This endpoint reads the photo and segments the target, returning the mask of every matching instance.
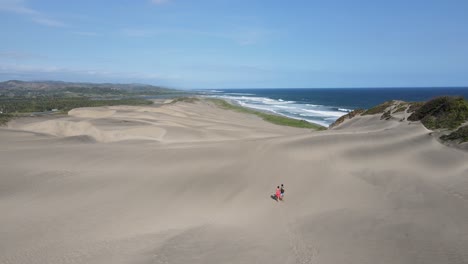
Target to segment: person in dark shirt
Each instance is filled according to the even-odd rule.
[[[285,185],[281,184],[280,195],[280,199],[283,200],[284,199],[284,195],[285,189],[284,191],[284,186]]]

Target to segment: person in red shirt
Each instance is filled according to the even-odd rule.
[[[278,202],[280,198],[281,200],[281,193],[280,188],[281,187],[277,186],[276,193],[276,199]]]

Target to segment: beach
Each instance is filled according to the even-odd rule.
[[[349,120],[331,130],[321,131],[274,125],[256,116],[222,109],[206,100],[192,103],[184,102],[145,106],[116,106],[72,109],[66,116],[45,116],[15,119],[0,130],[0,263],[254,263],[468,263],[468,152],[442,145],[420,122],[381,120],[379,115],[363,116]],[[280,183],[285,185],[285,200],[279,202],[270,197]]]

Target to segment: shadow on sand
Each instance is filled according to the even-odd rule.
[[[280,201],[276,198],[278,197],[274,194],[270,195],[270,198],[276,201]]]

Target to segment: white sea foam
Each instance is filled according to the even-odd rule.
[[[329,111],[317,110],[307,109],[303,109],[301,110],[318,116],[328,117],[331,116],[337,117],[337,118],[343,115],[345,115],[341,112]]]
[[[275,107],[286,109],[296,109],[296,107],[292,106],[282,105],[278,105]]]
[[[233,95],[238,96],[236,95],[247,96],[252,96],[255,94],[245,93],[225,93],[228,95]]]
[[[292,118],[306,120],[306,121],[322,125],[327,126],[334,122],[334,121],[352,110],[344,108],[339,108],[335,106],[329,106],[299,103],[294,101],[287,101],[283,99],[277,99],[255,96],[245,93],[231,93],[219,94],[217,93],[211,96],[233,101],[242,106],[260,110],[263,111],[268,111],[277,114]]]

